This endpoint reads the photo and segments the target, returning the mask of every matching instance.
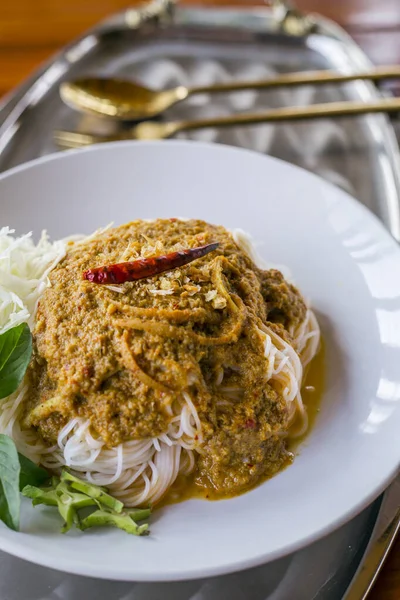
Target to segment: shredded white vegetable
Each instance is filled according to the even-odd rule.
[[[50,242],[46,233],[43,232],[40,239],[35,246],[31,233],[18,237],[13,237],[14,230],[4,226],[0,231],[0,335],[6,331],[26,321],[31,325],[35,314],[38,300],[44,291],[50,285],[48,274],[65,255],[66,251],[66,245],[64,241]]]

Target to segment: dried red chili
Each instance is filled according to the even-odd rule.
[[[149,278],[164,272],[178,268],[206,255],[214,250],[220,245],[216,242],[199,247],[171,253],[164,255],[135,260],[136,261],[121,263],[90,269],[83,273],[83,279],[99,284],[120,284],[145,278]]]

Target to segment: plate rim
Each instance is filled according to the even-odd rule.
[[[162,140],[124,140],[93,144],[76,149],[69,149],[61,151],[56,151],[33,159],[0,172],[0,182],[19,173],[36,167],[45,164],[60,160],[70,159],[75,156],[97,152],[106,151],[111,148],[146,146],[161,147],[159,146],[191,147],[191,146],[208,148],[218,152],[220,151],[241,154],[249,154],[259,159],[277,163],[281,165],[285,165],[310,177],[336,190],[340,193],[347,197],[347,200],[374,220],[376,224],[380,227],[382,232],[388,236],[391,241],[398,245],[398,242],[392,234],[377,215],[360,201],[345,190],[321,176],[291,162],[266,154],[265,155],[255,150],[234,146],[228,144],[199,141],[190,139],[164,139]]]

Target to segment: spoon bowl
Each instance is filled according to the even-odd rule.
[[[64,102],[73,108],[99,116],[104,116],[122,120],[136,120],[154,117],[188,96],[188,89],[182,86],[167,90],[157,91],[133,82],[112,78],[85,78],[63,83],[60,87],[60,94]]]

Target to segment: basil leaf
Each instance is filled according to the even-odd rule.
[[[0,520],[4,522],[8,527],[16,531],[19,531],[20,509],[20,494],[19,490],[20,472],[20,466],[18,454],[13,440],[4,434],[0,434]]]
[[[37,487],[43,484],[49,480],[50,476],[46,470],[38,466],[29,459],[21,454],[18,454],[19,458],[20,466],[20,480],[19,484],[21,492],[25,486],[33,486]]]
[[[27,324],[22,324],[7,331],[0,336],[0,399],[5,398],[17,390],[24,376],[30,360],[32,352],[32,337],[29,328]]]

